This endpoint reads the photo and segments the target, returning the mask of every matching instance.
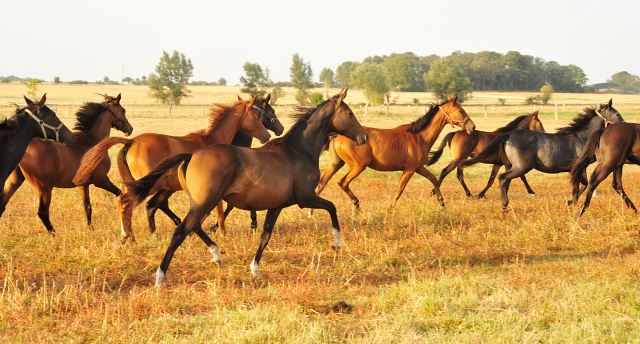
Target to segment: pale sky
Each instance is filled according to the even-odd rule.
[[[1,39],[0,76],[14,75],[51,81],[58,75],[64,82],[79,79],[90,81],[102,80],[104,76],[120,82],[124,64],[124,75],[134,78],[152,73],[163,51],[178,50],[191,59],[194,66],[194,80],[215,81],[224,76],[230,85],[239,83],[246,60],[270,69],[273,81],[288,81],[292,55],[297,52],[306,61],[310,61],[316,81],[323,67],[334,69],[347,60],[359,61],[368,56],[411,51],[420,56],[434,54],[445,56],[457,50],[465,52],[494,51],[504,53],[512,50],[563,64],[575,64],[585,71],[590,83],[603,82],[613,74],[622,70],[640,76],[640,1],[466,1],[283,1],[133,1],[44,1],[4,0],[0,5],[0,34]]]

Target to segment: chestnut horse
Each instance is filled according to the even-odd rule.
[[[18,167],[13,172],[4,184],[4,194],[0,208],[4,208],[12,196],[26,179],[37,190],[39,197],[39,204],[38,215],[49,232],[55,232],[49,218],[49,209],[52,197],[52,188],[73,188],[77,186],[71,181],[79,167],[82,156],[93,146],[110,135],[111,127],[123,132],[128,137],[133,130],[125,115],[125,110],[120,104],[121,94],[116,97],[104,96],[106,102],[98,103],[86,103],[76,112],[77,123],[74,128],[76,140],[72,146],[66,146],[50,141],[32,140]],[[91,225],[91,206],[89,194],[89,185],[93,184],[118,196],[122,192],[110,180],[107,175],[112,162],[106,153],[98,166],[94,171],[89,180],[78,187],[83,198],[85,211],[88,225]]]
[[[0,181],[3,186],[8,177],[19,164],[30,142],[34,138],[39,137],[43,139],[54,139],[67,145],[73,144],[75,139],[73,134],[58,118],[55,113],[45,105],[46,99],[46,93],[37,104],[24,96],[27,106],[23,108],[18,108],[14,114],[0,123]],[[4,205],[0,202],[0,217],[5,210]],[[2,199],[4,191],[0,191],[0,199]]]
[[[156,286],[161,286],[171,260],[176,250],[190,232],[195,231],[210,249],[217,264],[221,264],[220,249],[201,229],[201,220],[223,199],[235,207],[247,210],[268,210],[266,216],[258,250],[250,267],[254,277],[258,276],[260,258],[270,239],[274,225],[282,209],[294,205],[304,208],[315,208],[328,210],[331,219],[334,237],[333,248],[338,253],[341,246],[340,238],[341,234],[335,207],[331,202],[316,195],[314,189],[319,179],[319,157],[328,136],[332,134],[341,134],[353,140],[359,145],[366,143],[368,137],[351,110],[343,101],[347,94],[346,90],[315,107],[296,114],[298,120],[284,136],[274,140],[259,148],[243,148],[227,145],[215,145],[200,149],[191,154],[182,154],[166,160],[148,176],[128,185],[128,193],[122,196],[141,202],[163,174],[177,166],[181,185],[190,197],[190,210],[182,223],[176,228],[166,253],[156,274]],[[218,213],[221,230],[225,225]]]
[[[131,182],[144,176],[153,170],[163,159],[179,154],[192,152],[199,148],[218,143],[230,143],[237,131],[242,130],[265,142],[271,137],[262,123],[261,113],[264,109],[255,105],[258,100],[256,95],[249,101],[238,101],[230,105],[215,103],[209,115],[211,123],[207,129],[198,131],[182,136],[173,136],[151,133],[142,134],[132,139],[112,137],[104,140],[86,153],[82,160],[81,166],[73,180],[76,185],[84,184],[88,179],[111,146],[121,143],[125,146],[118,151],[117,157],[118,169],[123,182]],[[118,199],[121,222],[122,243],[129,238],[135,242],[131,226],[132,212],[134,208],[133,204],[123,199],[121,194]],[[175,173],[171,173],[164,177],[158,187],[153,190],[154,194],[163,189],[174,191],[182,190]],[[160,203],[159,208],[174,218],[174,222],[179,222],[179,218],[169,210],[166,199]]]
[[[443,198],[436,177],[423,166],[427,163],[429,151],[433,145],[446,124],[456,125],[465,129],[470,133],[474,132],[475,125],[457,101],[457,94],[452,98],[439,104],[432,104],[426,114],[412,123],[391,129],[383,129],[363,127],[370,138],[367,144],[357,147],[353,141],[345,137],[338,136],[329,143],[330,159],[329,167],[324,171],[315,192],[319,195],[332,177],[346,162],[349,166],[349,170],[341,179],[338,184],[352,200],[358,210],[360,201],[349,188],[349,183],[368,167],[378,171],[404,171],[397,188],[392,205],[397,202],[409,180],[416,172],[431,181],[434,186],[439,203],[444,206]]]
[[[612,172],[614,173],[612,186],[625,202],[626,206],[637,213],[637,209],[625,193],[622,184],[622,168],[626,162],[640,165],[640,124],[632,123],[616,123],[594,132],[589,138],[579,159],[572,164],[571,175],[571,181],[573,188],[573,204],[577,204],[580,193],[580,179],[586,172],[586,167],[597,160],[597,164],[588,182],[587,192],[585,201],[579,213],[578,218],[586,211],[590,203],[593,193],[599,184]]]
[[[488,132],[477,130],[470,134],[465,131],[458,131],[447,134],[443,139],[437,150],[431,152],[427,165],[435,164],[440,158],[445,147],[449,144],[453,160],[443,169],[438,178],[438,184],[440,185],[446,176],[457,167],[457,177],[465,192],[468,197],[472,197],[471,193],[464,182],[464,177],[463,168],[460,163],[470,157],[475,157],[494,139],[500,134],[520,129],[527,129],[541,132],[545,132],[544,128],[538,117],[538,110],[528,115],[523,115],[516,118],[505,126],[498,129],[492,132]],[[492,162],[493,168],[488,182],[486,186],[478,196],[478,198],[483,198],[487,190],[491,187],[500,168],[503,164],[499,158]],[[524,175],[520,177],[530,195],[535,196],[535,193],[530,187]],[[430,194],[435,194],[435,188]]]

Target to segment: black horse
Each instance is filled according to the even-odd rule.
[[[607,103],[601,104],[596,108],[584,108],[584,113],[577,116],[570,125],[559,129],[557,133],[551,134],[527,130],[517,130],[510,133],[502,134],[495,139],[476,157],[461,163],[464,167],[502,157],[506,171],[498,176],[501,189],[502,205],[505,210],[509,202],[508,195],[510,180],[524,175],[533,169],[546,173],[553,173],[570,172],[572,164],[581,154],[590,135],[597,130],[603,128],[606,124],[623,122],[622,116],[612,106],[612,99]],[[583,191],[587,184],[586,173],[580,177]]]
[[[153,196],[146,204],[148,221],[151,232],[155,232],[155,212],[159,209],[172,219],[177,226],[180,222],[180,218],[171,211],[168,205],[168,200],[175,191],[162,189]],[[272,131],[278,136],[283,133],[284,127],[276,115],[275,111],[269,103],[271,93],[266,98],[257,100],[254,108],[261,113],[262,123],[266,129]],[[231,145],[242,147],[251,147],[252,143],[253,137],[243,131],[238,131],[234,137]],[[255,211],[251,211],[251,228],[257,229],[257,215]],[[224,214],[225,219],[234,207],[229,204]],[[215,224],[211,226],[212,231],[216,231],[219,225]],[[243,100],[238,96],[239,101]]]
[[[20,162],[30,142],[34,138],[39,137],[43,139],[54,139],[67,145],[72,145],[75,139],[74,135],[58,118],[55,113],[45,105],[46,99],[45,93],[40,101],[36,103],[25,97],[24,98],[27,104],[25,108],[18,108],[14,114],[0,123],[0,183],[4,184],[6,180]],[[0,204],[0,216],[4,211],[4,207]],[[0,189],[0,199],[3,199],[3,189]]]

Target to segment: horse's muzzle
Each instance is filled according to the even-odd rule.
[[[366,144],[368,142],[369,136],[368,134],[363,134],[365,135],[357,135],[356,138],[356,144],[359,146]]]
[[[264,144],[269,141],[271,136],[270,134],[266,132],[265,134],[262,134],[260,140],[261,144]]]
[[[471,134],[475,129],[475,124],[472,122],[468,122],[465,126],[465,128],[468,134]]]

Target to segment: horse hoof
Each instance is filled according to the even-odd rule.
[[[211,262],[216,264],[220,269],[221,267],[221,260],[220,258],[216,259],[217,258],[213,258],[212,257]]]
[[[341,248],[340,246],[336,246],[332,245],[332,248],[335,252],[337,256],[340,252]]]
[[[478,199],[482,199],[486,196],[485,195],[481,193],[481,195],[480,193],[477,197]]]
[[[528,194],[532,197],[537,197],[537,194],[533,193]]]
[[[567,200],[566,202],[565,200],[565,205],[567,206],[571,206],[573,203],[573,201],[571,200]]]
[[[251,229],[255,231],[258,227],[258,226],[257,224],[253,224],[253,222],[250,226]]]
[[[258,278],[259,274],[259,265],[253,260],[250,266],[252,276],[254,279]]]
[[[435,190],[431,190],[428,195],[428,196],[432,196],[435,195]]]
[[[211,233],[214,234],[217,232],[218,226],[217,224],[213,224],[215,225],[211,225],[210,228]]]

